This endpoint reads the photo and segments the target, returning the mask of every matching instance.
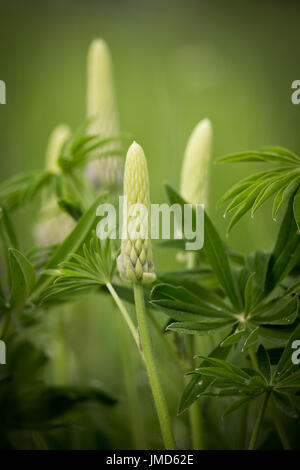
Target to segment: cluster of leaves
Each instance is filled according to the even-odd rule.
[[[179,273],[176,280],[167,275],[160,278],[150,293],[150,304],[157,310],[165,313],[170,318],[166,330],[182,335],[214,336],[220,338],[217,346],[208,357],[201,357],[202,362],[198,368],[191,373],[192,377],[184,390],[179,407],[179,413],[183,412],[202,396],[211,397],[239,397],[238,401],[233,402],[226,413],[227,414],[263,394],[272,394],[273,400],[280,408],[293,417],[299,417],[299,409],[300,371],[291,362],[292,351],[291,346],[293,340],[300,337],[299,301],[300,287],[299,277],[300,239],[295,213],[295,207],[297,203],[297,187],[296,183],[288,198],[286,212],[281,225],[274,248],[271,252],[256,251],[246,256],[239,255],[228,249],[221,239],[207,213],[204,220],[204,233],[205,243],[201,253],[196,254],[204,270],[194,269],[183,277]],[[239,361],[243,357],[248,361],[257,348],[258,370],[249,367],[242,368],[227,360],[235,349]],[[170,204],[176,203],[183,206],[185,202],[175,190],[167,185],[166,189]],[[182,248],[184,240],[176,240],[176,244],[162,242],[167,246]],[[212,281],[209,288],[203,277],[205,267]],[[269,354],[277,352],[271,367]],[[244,199],[240,198],[240,204],[246,204]]]
[[[275,221],[280,209],[288,200],[293,199],[294,216],[299,230],[300,228],[300,193],[299,189],[300,181],[300,158],[292,152],[286,149],[279,147],[270,147],[258,151],[242,152],[225,156],[218,159],[218,162],[265,162],[280,165],[274,169],[270,169],[256,173],[241,180],[228,191],[224,195],[220,200],[220,204],[225,204],[231,201],[227,206],[223,216],[225,216],[230,213],[234,213],[227,230],[231,230],[244,214],[251,210],[251,216],[253,217],[256,211],[270,198],[274,196],[272,216]]]
[[[54,386],[46,385],[43,380],[44,371],[48,364],[48,357],[30,341],[24,339],[24,329],[31,327],[42,321],[43,313],[39,304],[56,275],[53,271],[62,262],[67,260],[72,254],[83,250],[84,257],[87,250],[83,246],[85,240],[92,235],[96,222],[96,209],[105,199],[107,195],[101,194],[81,217],[73,230],[63,243],[56,246],[35,248],[26,254],[20,251],[20,244],[7,210],[7,205],[0,210],[0,234],[6,266],[6,272],[0,282],[0,337],[6,341],[7,347],[6,365],[0,365],[0,404],[2,411],[0,427],[1,448],[11,448],[20,445],[27,440],[32,448],[47,446],[42,435],[52,430],[75,426],[77,419],[81,419],[76,410],[78,405],[96,403],[112,406],[116,401],[116,397],[105,389],[101,384],[80,386]],[[22,435],[21,444],[17,444],[20,434]],[[97,255],[92,259],[99,261]]]
[[[31,341],[18,339],[16,335],[10,340],[6,365],[1,365],[0,372],[0,403],[1,409],[0,436],[0,449],[10,449],[15,447],[17,439],[21,434],[21,442],[29,440],[32,448],[48,448],[44,438],[45,433],[54,431],[61,428],[76,428],[76,422],[79,418],[83,405],[100,404],[111,406],[117,402],[116,397],[99,382],[90,385],[80,386],[45,386],[42,378],[49,359],[41,349],[37,348]]]
[[[105,285],[112,280],[116,267],[116,253],[113,253],[111,243],[109,237],[104,241],[101,240],[93,233],[88,245],[84,244],[82,248],[82,254],[77,253],[73,254],[71,260],[63,262],[60,266],[58,270],[49,270],[49,274],[55,276],[55,280],[51,286],[45,291],[42,299],[42,303],[51,302],[52,298],[56,303],[60,300],[67,301],[76,294],[81,293],[92,288],[98,288]]]
[[[94,188],[84,176],[82,168],[87,162],[95,158],[101,158],[111,154],[111,147],[108,151],[108,144],[115,144],[114,155],[124,156],[124,151],[121,144],[124,139],[128,139],[128,134],[122,134],[107,138],[103,138],[93,135],[87,135],[86,130],[89,122],[87,122],[71,135],[63,147],[61,154],[57,157],[57,162],[60,172],[55,173],[45,170],[36,170],[19,174],[8,179],[0,184],[0,206],[10,212],[32,200],[42,190],[48,189],[50,194],[54,194],[59,208],[77,221],[92,202],[97,195]]]

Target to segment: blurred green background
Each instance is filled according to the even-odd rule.
[[[278,144],[300,153],[300,106],[293,105],[290,98],[292,81],[300,78],[299,2],[189,0],[131,1],[8,1],[0,0],[0,78],[7,84],[7,105],[0,105],[0,180],[25,170],[43,167],[47,139],[54,126],[60,123],[68,123],[75,129],[85,118],[86,55],[89,44],[94,37],[103,37],[110,46],[114,63],[115,78],[122,130],[131,132],[144,149],[148,159],[153,203],[165,200],[162,182],[167,181],[178,187],[182,157],[189,134],[200,119],[210,117],[214,129],[213,159],[224,154]],[[97,297],[82,300],[73,307],[67,326],[69,354],[69,376],[71,381],[82,381],[98,378],[121,396],[121,404],[112,411],[102,410],[97,416],[89,410],[85,417],[90,427],[99,430],[99,435],[79,434],[80,443],[71,444],[86,447],[129,447],[131,440],[126,406],[122,406],[122,371],[113,309],[110,300]],[[239,250],[270,249],[278,226],[271,218],[270,207],[266,205],[252,220],[248,215],[227,239],[229,245]],[[224,237],[227,223],[222,217],[222,211],[215,208],[217,200],[239,178],[259,169],[256,164],[212,165],[211,178],[210,213]],[[22,231],[24,249],[32,245],[32,230],[37,204],[17,213],[16,223]],[[173,415],[183,386],[175,366],[168,375],[164,374],[165,386],[171,397],[171,406]],[[147,385],[136,358],[141,394],[149,403],[144,411],[146,428],[156,429],[157,425]],[[155,258],[157,268],[165,270],[176,266],[173,253],[157,250]],[[182,446],[186,445],[186,417],[177,420],[176,431]],[[48,331],[45,327],[38,340],[48,346]],[[162,356],[163,365],[169,369],[169,359]],[[233,437],[228,435],[228,446],[234,446]],[[159,445],[158,441],[150,442],[150,447]],[[158,338],[154,346],[159,350],[160,344]],[[50,339],[48,353],[53,354]]]

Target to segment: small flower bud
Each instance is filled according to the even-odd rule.
[[[185,152],[181,174],[181,179],[180,192],[183,198],[189,203],[194,205],[201,204],[208,205],[209,172],[211,151],[212,131],[211,123],[209,119],[204,119],[197,124],[190,137]]]
[[[152,256],[151,242],[149,237],[150,223],[150,205],[149,182],[147,163],[142,147],[135,142],[133,142],[128,151],[125,164],[124,183],[124,190],[125,202],[124,209],[125,239],[122,240],[121,247],[121,253],[118,259],[118,268],[122,278],[134,283],[139,282],[152,282],[155,278]],[[134,212],[136,207],[138,215]]]
[[[110,52],[107,45],[103,39],[95,39],[90,46],[88,55],[87,78],[87,116],[91,121],[88,130],[89,135],[99,135],[99,137],[104,138],[115,136],[119,133],[119,125],[115,94],[113,76],[113,70]],[[113,186],[121,185],[123,176],[122,159],[113,153],[119,148],[117,143],[110,143],[99,149],[94,150],[94,156],[100,155],[101,151],[111,151],[111,155],[94,160],[87,165],[87,176],[94,185],[99,186],[103,189],[108,189]]]
[[[74,220],[66,214],[61,212],[57,205],[56,198],[53,196],[49,197],[44,191],[42,200],[42,204],[40,212],[39,220],[34,229],[34,236],[38,245],[53,245],[62,242],[69,234],[75,226]],[[57,163],[57,160],[64,145],[71,133],[69,127],[65,125],[60,125],[54,129],[50,136],[46,153],[46,169],[55,173],[59,173],[60,169]]]

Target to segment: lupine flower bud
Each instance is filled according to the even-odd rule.
[[[54,196],[49,197],[45,192],[43,195],[42,205],[39,220],[34,229],[34,235],[38,245],[53,245],[62,242],[74,228],[75,223],[73,219],[58,208],[56,200]],[[60,125],[54,129],[50,136],[46,153],[46,169],[54,173],[59,173],[60,171],[57,161],[63,146],[71,134],[69,127],[65,125]]]
[[[125,198],[124,211],[124,227],[123,239],[121,245],[121,253],[118,259],[118,268],[122,278],[134,283],[139,282],[152,282],[155,278],[152,256],[151,241],[149,237],[150,231],[150,205],[149,182],[147,163],[142,147],[135,142],[133,142],[128,151],[125,164],[124,183],[124,194]],[[132,210],[136,204],[142,205],[143,211],[139,210],[134,214]]]
[[[209,119],[201,120],[194,129],[189,139],[185,152],[181,175],[181,181],[180,192],[183,198],[189,203],[194,205],[199,204],[203,204],[207,207],[208,201],[209,174],[212,134],[212,127]]]
[[[87,118],[91,120],[88,130],[89,135],[98,135],[103,138],[115,136],[119,133],[119,125],[114,86],[112,63],[110,52],[106,43],[101,39],[95,39],[90,46],[88,56],[87,79]],[[113,153],[119,148],[117,143],[112,143],[93,152],[95,157],[103,151],[111,151],[111,155],[94,160],[87,165],[87,176],[95,186],[101,186],[102,189],[108,189],[112,186],[117,186],[122,183],[123,173],[122,159]]]

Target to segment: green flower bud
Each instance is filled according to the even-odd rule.
[[[201,120],[194,129],[189,139],[185,152],[181,175],[181,179],[180,192],[183,198],[189,203],[194,205],[199,204],[204,204],[206,208],[208,204],[209,174],[212,136],[212,127],[209,119]]]
[[[124,238],[121,244],[121,253],[118,259],[118,267],[121,277],[126,280],[134,283],[141,282],[152,282],[155,278],[152,256],[151,242],[149,237],[150,231],[150,204],[149,181],[147,162],[142,147],[135,142],[133,142],[128,151],[125,164],[124,183],[124,194],[125,198],[124,211]]]
[[[34,228],[34,236],[38,245],[53,245],[62,242],[69,234],[73,230],[75,223],[73,219],[65,213],[61,212],[57,204],[56,198],[53,196],[49,197],[48,193],[43,192],[42,204],[39,217],[39,221]],[[57,163],[57,160],[64,145],[71,133],[69,127],[65,125],[60,125],[54,129],[50,136],[46,152],[46,170],[56,173],[60,173],[60,169]]]
[[[98,135],[103,138],[115,136],[119,133],[119,124],[114,86],[112,62],[110,52],[107,45],[103,39],[95,39],[90,46],[88,55],[87,78],[87,118],[91,120],[88,130],[88,135]],[[122,159],[113,153],[119,148],[117,143],[112,143],[106,145],[100,149],[94,151],[95,157],[103,151],[107,152],[111,151],[111,155],[94,160],[87,165],[87,176],[96,186],[100,186],[104,189],[108,189],[112,186],[117,186],[122,183],[123,173]]]

